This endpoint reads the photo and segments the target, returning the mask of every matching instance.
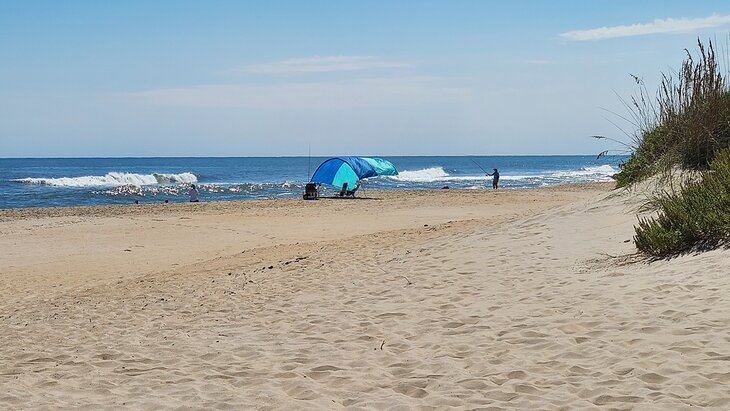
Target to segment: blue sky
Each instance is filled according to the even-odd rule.
[[[609,147],[588,137],[595,134],[626,138],[612,122],[630,128],[610,112],[625,113],[618,96],[628,98],[637,91],[629,73],[642,77],[653,90],[661,74],[679,67],[687,47],[693,51],[697,37],[716,40],[722,49],[729,45],[730,3],[723,1],[209,1],[100,2],[92,1],[4,1],[0,3],[0,157],[109,156],[264,156],[313,154],[416,155],[590,154]]]

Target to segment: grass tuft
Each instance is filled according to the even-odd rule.
[[[720,72],[718,61],[712,42],[706,46],[698,39],[698,53],[693,57],[689,50],[676,79],[664,74],[656,99],[650,99],[640,79],[633,77],[641,87],[640,97],[632,99],[631,105],[634,122],[641,129],[635,139],[633,152],[629,159],[620,165],[621,170],[616,176],[618,186],[623,187],[639,181],[661,170],[678,166],[684,169],[706,171],[716,152],[730,146],[730,89],[725,77]]]

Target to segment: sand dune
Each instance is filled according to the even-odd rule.
[[[370,193],[371,200],[302,202],[294,200],[216,204],[1,211],[0,344],[0,408],[110,408],[151,409],[185,407],[212,409],[551,409],[595,408],[618,409],[681,409],[695,407],[730,408],[730,304],[729,253],[723,250],[651,263],[631,255],[635,197],[609,192],[609,186],[601,184],[524,190]]]

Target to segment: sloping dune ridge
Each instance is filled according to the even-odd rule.
[[[0,211],[0,408],[153,409],[181,407],[207,409],[551,409],[688,409],[695,407],[730,408],[730,252],[720,250],[653,262],[636,257],[631,240],[638,196],[612,190],[612,184],[582,184],[520,190],[440,190],[409,192],[372,192],[358,200],[289,200]]]

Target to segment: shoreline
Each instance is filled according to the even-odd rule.
[[[65,206],[0,208],[0,222],[16,218],[60,217],[84,215],[123,214],[122,208],[128,212],[134,208],[139,208],[143,212],[149,212],[169,210],[176,211],[195,211],[197,206],[202,208],[217,204],[244,204],[273,203],[282,201],[293,202],[304,201],[300,196],[291,198],[281,198],[203,201],[196,203],[191,203],[184,201],[166,203],[162,202],[147,203],[109,204],[87,205],[79,206],[75,205]],[[357,198],[320,197],[320,200],[306,200],[315,202],[323,200],[357,200],[385,196],[389,198],[394,195],[390,193],[398,193],[408,196],[416,196],[420,193],[445,192],[492,192],[491,188],[479,189],[450,188],[446,189],[411,189],[373,190],[361,191]],[[578,189],[607,186],[615,186],[614,180],[604,182],[572,182],[555,184],[538,187],[501,188],[496,191],[509,191],[542,190],[560,187],[571,187]]]

